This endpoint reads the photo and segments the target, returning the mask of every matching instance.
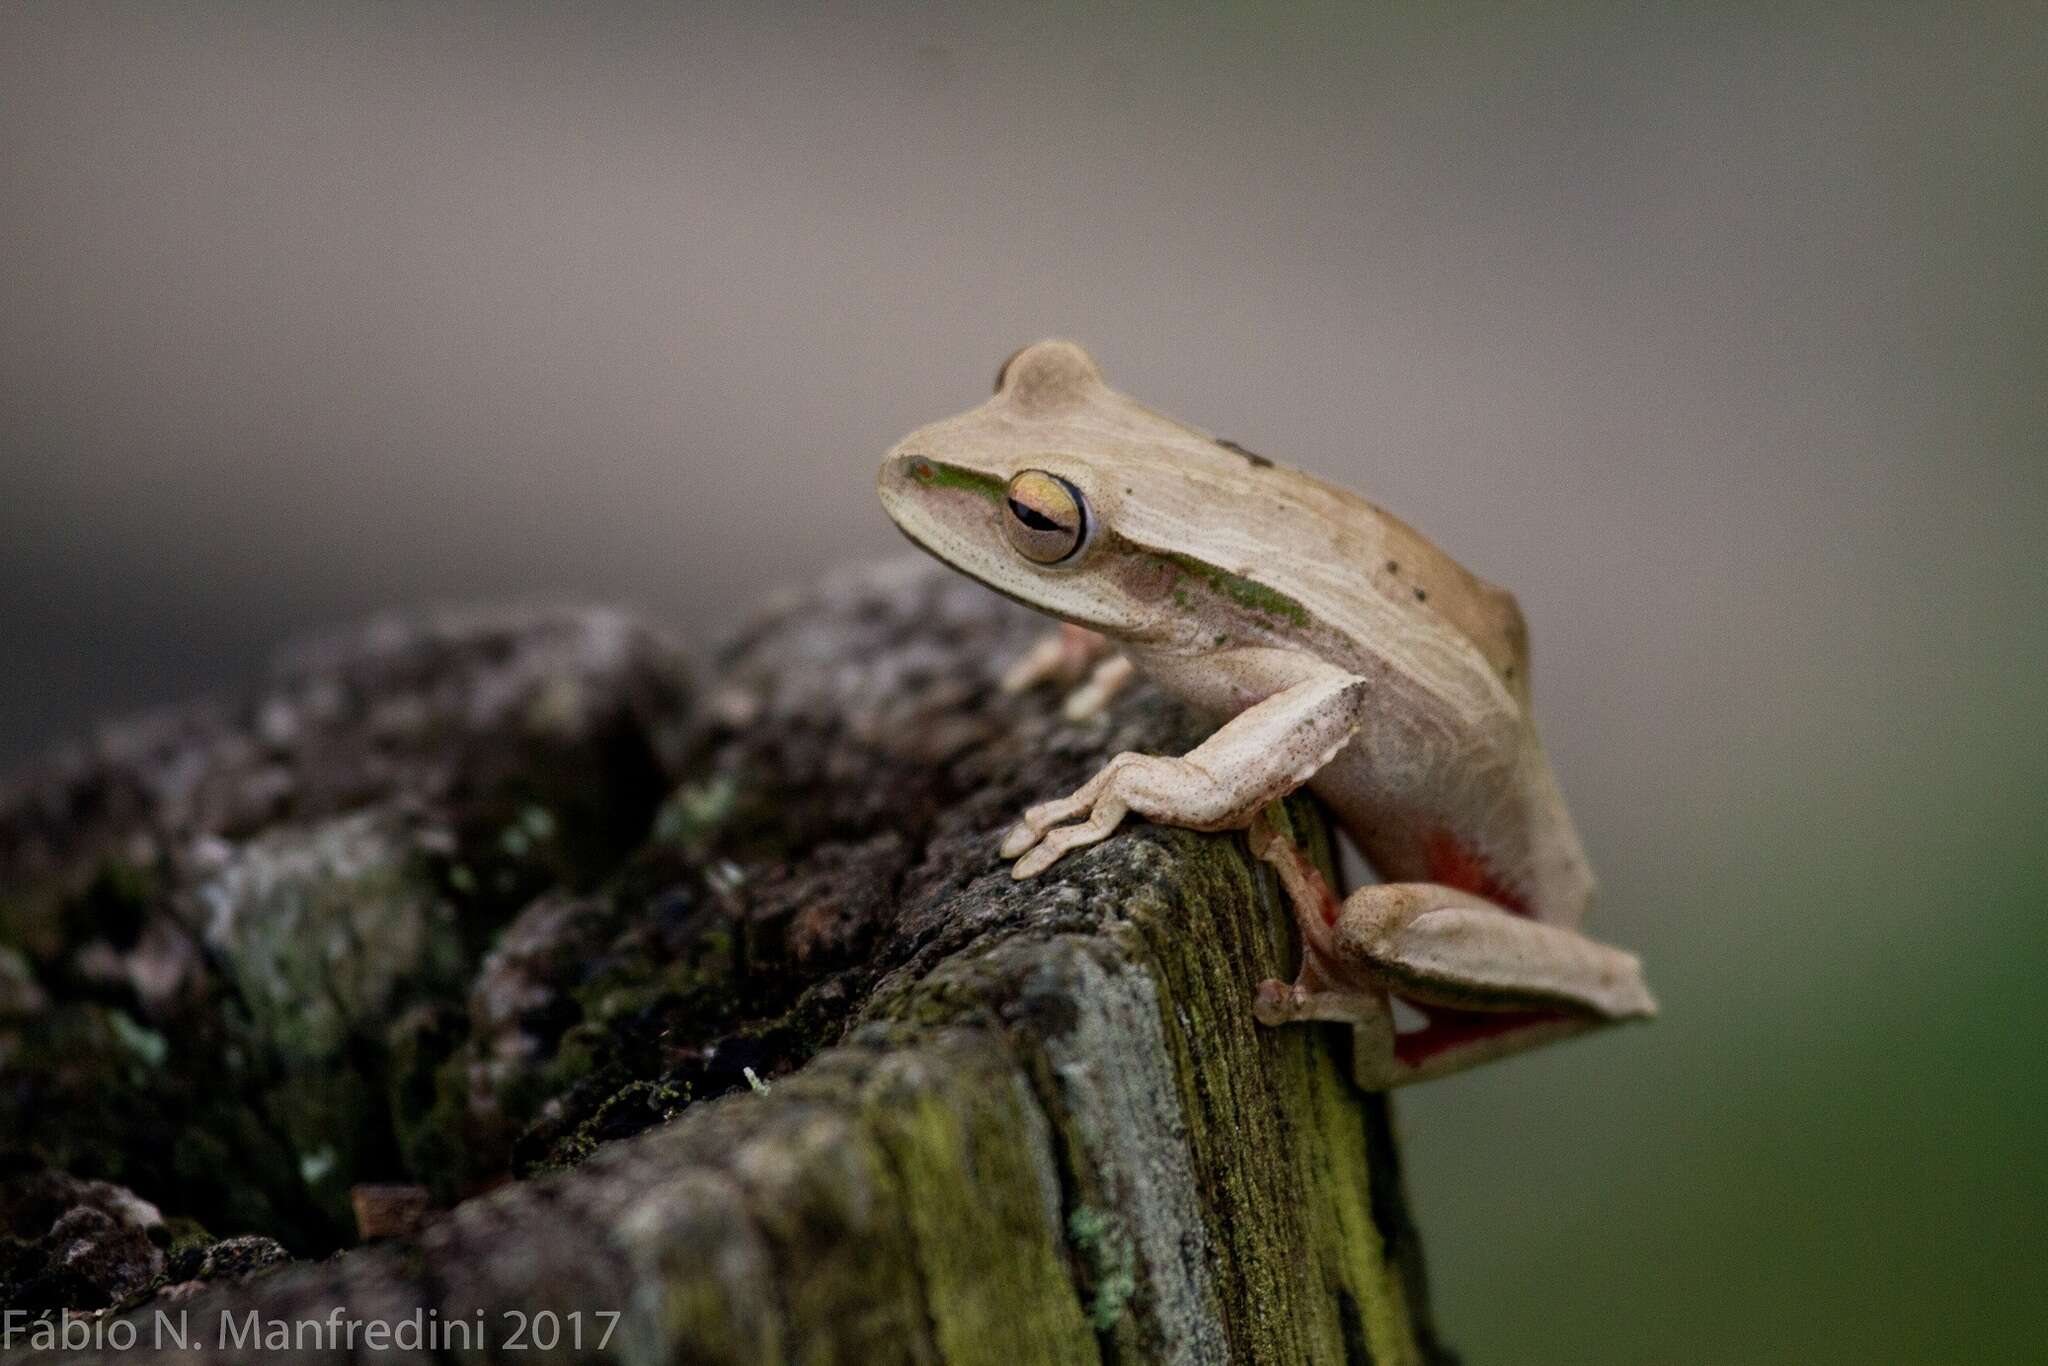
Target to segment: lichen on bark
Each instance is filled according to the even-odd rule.
[[[180,711],[49,761],[0,793],[0,1045],[30,1080],[0,1103],[17,1165],[127,1185],[180,1230],[178,1248],[100,1296],[133,1314],[170,1295],[192,1313],[486,1315],[620,1311],[605,1359],[717,1361],[1439,1361],[1384,1101],[1349,1086],[1333,1030],[1262,1030],[1249,1014],[1252,983],[1289,970],[1290,931],[1275,888],[1239,839],[1137,825],[1026,884],[1011,881],[993,842],[1018,807],[1074,786],[1115,751],[1183,749],[1201,728],[1160,696],[1137,688],[1095,723],[1065,723],[1051,696],[1003,697],[995,679],[1042,623],[932,566],[894,564],[785,597],[693,669],[656,634],[611,613],[552,612],[398,620],[301,652],[250,699]],[[331,1259],[351,1185],[409,1181],[429,1187],[440,1208],[417,1232]],[[278,1272],[215,1235],[279,1237],[302,1260]],[[151,1137],[210,1156],[211,1176],[133,1149]],[[1295,799],[1288,819],[1327,858],[1327,832],[1312,801]],[[48,1309],[67,1292],[33,1274],[36,1243],[16,1261]],[[75,1098],[78,1118],[46,1121],[32,1102]],[[133,1139],[94,1128],[118,1113],[142,1117]]]

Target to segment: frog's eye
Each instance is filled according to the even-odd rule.
[[[1005,533],[1013,548],[1026,558],[1038,564],[1053,564],[1071,557],[1086,540],[1087,522],[1086,505],[1079,491],[1066,481],[1041,470],[1026,470],[1016,475],[1007,486],[1002,518]]]

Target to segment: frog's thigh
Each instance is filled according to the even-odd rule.
[[[1243,828],[1265,804],[1302,786],[1341,750],[1358,728],[1368,692],[1365,680],[1316,661],[1289,659],[1286,666],[1304,676],[1241,713],[1181,759],[1121,753],[1071,796],[1030,808],[1003,841],[1002,855],[1020,859],[1012,871],[1017,878],[1033,877],[1068,851],[1106,838],[1130,811],[1164,824],[1204,830]],[[1081,816],[1079,824],[1054,828]]]
[[[1337,922],[1334,949],[1346,967],[1385,981],[1395,992],[1419,1001],[1471,1011],[1520,1011],[1557,1008],[1618,1019],[1648,1016],[1656,1011],[1635,956],[1569,929],[1513,914],[1476,895],[1438,884],[1381,884],[1357,890],[1346,901]]]
[[[1336,928],[1334,949],[1344,980],[1376,980],[1421,1009],[1428,1021],[1422,1028],[1397,1034],[1390,1011],[1368,1012],[1354,1018],[1354,1073],[1360,1085],[1379,1090],[1439,1076],[1655,1011],[1635,956],[1566,929],[1517,916],[1469,893],[1433,884],[1389,884],[1360,889],[1347,899]]]

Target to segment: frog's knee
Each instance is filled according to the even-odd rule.
[[[1401,932],[1433,906],[1421,886],[1414,884],[1379,884],[1358,889],[1345,899],[1335,927],[1334,947],[1347,961],[1385,964],[1395,957],[1396,943]]]

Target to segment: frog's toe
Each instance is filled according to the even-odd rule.
[[[1005,859],[1017,858],[1038,843],[1041,837],[1041,831],[1033,826],[1027,818],[1018,822],[1006,833],[999,847],[999,855]]]
[[[1097,843],[1109,836],[1121,822],[1128,809],[1123,802],[1113,799],[1098,800],[1086,821],[1050,830],[1031,852],[1019,859],[1013,870],[1013,876],[1020,879],[1032,876],[1050,866],[1069,851]]]
[[[1060,635],[1055,633],[1041,638],[1033,647],[1011,665],[1000,678],[999,687],[1004,694],[1015,694],[1025,692],[1043,682],[1058,679],[1064,673],[1066,655]]]
[[[1002,675],[999,686],[1004,693],[1021,693],[1047,682],[1072,685],[1081,681],[1110,647],[1106,639],[1097,633],[1069,624],[1064,624],[1042,637]]]
[[[1299,988],[1277,979],[1266,979],[1258,984],[1255,990],[1253,1009],[1254,1017],[1260,1024],[1275,1027],[1289,1023],[1299,1018],[1301,1006]]]
[[[1088,787],[1075,794],[1036,805],[1027,809],[1005,837],[1000,847],[1002,857],[1015,858],[1038,844],[1055,827],[1064,822],[1087,813],[1094,803]]]
[[[1121,773],[1144,757],[1128,753],[1117,756],[1084,785],[1069,795],[1029,807],[999,845],[1001,856],[1011,859],[1030,851],[1033,859],[1049,848],[1043,860],[1021,865],[1015,876],[1027,878],[1051,863],[1068,848],[1097,841],[1111,832],[1129,808],[1129,802],[1116,792]],[[1059,830],[1062,823],[1086,816],[1080,824]]]
[[[1072,722],[1083,722],[1102,714],[1111,702],[1130,682],[1135,675],[1135,668],[1127,655],[1115,654],[1098,664],[1087,682],[1066,697],[1061,710],[1065,720]]]
[[[1030,879],[1050,866],[1058,857],[1057,852],[1050,852],[1041,844],[1016,861],[1011,870],[1013,880],[1021,881]]]

